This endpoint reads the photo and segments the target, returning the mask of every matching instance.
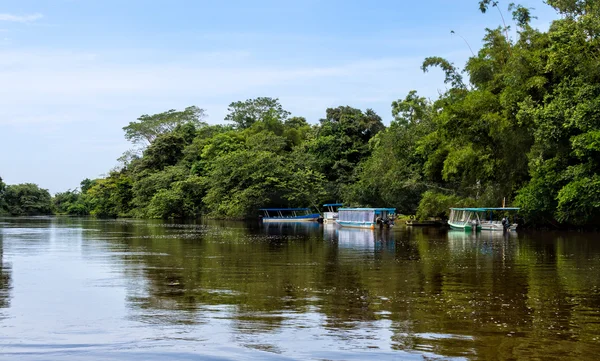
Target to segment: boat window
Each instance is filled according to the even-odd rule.
[[[374,211],[370,210],[344,210],[339,212],[339,221],[358,222],[362,223],[367,222],[374,222]]]

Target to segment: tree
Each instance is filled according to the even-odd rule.
[[[127,216],[131,210],[131,204],[133,196],[132,187],[132,179],[123,173],[113,172],[107,178],[95,180],[90,188],[86,192],[87,201],[89,202],[90,214],[99,217],[110,217]]]
[[[52,199],[53,207],[55,213],[62,214],[71,214],[70,210],[75,210],[74,206],[78,202],[80,197],[80,193],[76,190],[66,190],[68,191],[56,193]]]
[[[428,185],[423,178],[422,170],[426,159],[418,154],[417,149],[420,140],[433,131],[432,117],[433,113],[432,104],[424,98],[418,97],[415,91],[411,91],[404,100],[400,100],[392,102],[392,113],[395,118],[388,128],[378,133],[370,142],[372,149],[371,155],[362,161],[358,169],[357,181],[347,188],[344,197],[344,201],[351,204],[374,206],[395,206],[399,212],[407,214],[414,214],[419,203],[420,196]]]
[[[88,177],[80,182],[80,187],[81,193],[85,194],[90,188],[94,183],[94,181],[89,179]]]
[[[267,117],[273,118],[283,122],[289,117],[290,113],[283,109],[277,98],[261,97],[253,99],[249,99],[245,101],[239,101],[231,103],[228,108],[229,113],[225,118],[226,121],[233,122],[235,127],[238,129],[244,129],[248,128],[257,122],[263,120]]]
[[[336,108],[329,108],[326,112],[326,118],[320,120],[320,125],[316,130],[316,134],[304,144],[306,151],[313,155],[313,169],[324,175],[327,180],[326,188],[329,201],[337,201],[343,199],[344,188],[355,181],[355,170],[358,164],[370,154],[369,141],[379,132],[384,129],[381,119],[375,112],[369,109],[364,113],[358,109],[347,106],[343,106]]]
[[[19,216],[26,215],[45,215],[52,214],[52,202],[50,194],[48,190],[40,188],[38,185],[30,183],[24,183],[26,184],[8,185],[6,188],[4,196],[7,210],[11,215]]]
[[[195,106],[191,106],[182,111],[177,111],[173,109],[165,112],[152,115],[143,115],[139,117],[137,122],[130,122],[128,126],[123,127],[126,139],[136,144],[143,144],[148,145],[153,143],[156,138],[160,135],[174,131],[178,126],[180,127],[188,124],[192,125],[196,128],[200,128],[207,125],[203,120],[206,116],[205,111]]]
[[[168,134],[161,134],[144,152],[144,156],[140,164],[141,169],[161,170],[166,167],[176,165],[183,157],[183,152],[186,145],[185,140],[181,135],[170,133]]]
[[[200,216],[203,208],[202,199],[205,193],[204,182],[202,178],[196,176],[192,176],[182,181],[172,183],[169,188],[160,189],[152,198],[148,206],[148,210],[147,215],[152,218],[190,218]]]
[[[461,198],[455,195],[448,195],[443,193],[432,191],[427,191],[422,195],[416,215],[418,220],[425,220],[429,217],[433,217],[445,219],[448,219],[451,206],[452,207],[474,207],[476,202],[474,199],[469,199]]]
[[[548,90],[542,99],[525,101],[520,114],[532,124],[534,140],[529,156],[529,171],[532,178],[528,185],[519,190],[517,200],[529,220],[547,223],[559,222],[564,224],[581,225],[598,223],[600,219],[600,183],[598,177],[600,170],[600,84],[600,70],[597,65],[600,48],[600,8],[596,2],[563,0],[548,2],[566,17],[555,21],[548,32],[543,48],[535,53],[547,76],[544,86]]]
[[[498,207],[504,197],[512,204],[522,206],[522,215],[531,223],[565,226],[586,226],[600,223],[600,10],[596,0],[547,0],[562,16],[544,32],[531,28],[532,10],[512,3],[507,7],[518,30],[514,39],[507,37],[508,27],[496,0],[479,0],[480,10],[484,12],[494,6],[502,16],[502,26],[486,29],[482,47],[460,68],[447,59],[436,57],[425,58],[421,69],[441,68],[447,89],[433,102],[412,91],[392,104],[393,121],[387,129],[374,111],[344,106],[328,109],[319,124],[309,125],[304,118],[291,116],[275,98],[264,97],[231,103],[226,120],[232,124],[209,126],[202,123],[203,111],[195,107],[142,117],[124,128],[128,140],[149,144],[142,154],[129,154],[123,158],[123,167],[103,179],[82,181],[80,195],[76,201],[69,191],[55,196],[56,209],[99,215],[173,218],[178,217],[195,217],[202,213],[217,217],[252,217],[260,207],[298,207],[338,201],[357,205],[394,206],[404,213],[418,213],[419,217],[444,216],[449,206],[467,203]]]
[[[6,210],[5,193],[6,189],[6,185],[3,181],[1,177],[0,178],[0,213],[1,213]]]
[[[158,172],[145,171],[136,175],[136,179],[132,186],[132,203],[135,208],[134,215],[145,217],[150,203],[155,195],[162,190],[167,190],[171,189],[173,184],[185,180],[190,173],[185,167],[177,166],[169,166]],[[154,212],[152,217],[157,217],[158,212]],[[158,218],[162,217],[163,212]]]

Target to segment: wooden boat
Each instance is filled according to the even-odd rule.
[[[382,227],[385,226],[393,226],[393,220],[392,218],[395,213],[396,208],[338,208],[338,218],[336,222],[339,225],[344,227],[365,228],[375,229],[378,226]]]
[[[320,217],[320,213],[311,213],[311,208],[264,208],[259,210],[263,212],[261,218],[262,222],[314,222],[318,221]]]
[[[322,206],[326,207],[327,211],[323,213],[323,222],[326,223],[335,223],[338,218],[338,208],[343,206],[343,204],[337,203],[334,203],[330,204],[325,204]]]
[[[478,231],[482,230],[489,231],[497,231],[508,230],[513,231],[517,229],[517,222],[510,222],[509,214],[520,210],[520,208],[510,208],[506,207],[504,208],[451,208],[450,216],[448,222],[449,226],[453,229],[461,229],[467,231]],[[500,217],[494,217],[494,212],[496,215],[500,214]]]

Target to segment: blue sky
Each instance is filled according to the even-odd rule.
[[[433,100],[444,87],[442,73],[435,71],[423,74],[418,67],[426,56],[443,56],[461,67],[471,53],[463,40],[450,34],[451,29],[463,36],[477,52],[485,27],[497,27],[502,21],[495,8],[486,14],[479,13],[477,1],[425,0],[415,2],[331,0],[280,1],[104,0],[0,0],[0,176],[9,184],[32,182],[53,192],[76,188],[82,179],[101,176],[117,165],[117,158],[131,146],[123,137],[122,127],[140,116],[193,105],[206,109],[209,123],[222,123],[229,103],[259,96],[278,97],[285,109],[314,123],[324,116],[326,108],[347,105],[363,109],[373,108],[388,124],[391,118],[390,103],[414,89]],[[519,3],[535,9],[535,26],[546,29],[556,13],[540,0],[526,0]]]

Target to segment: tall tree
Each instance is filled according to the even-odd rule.
[[[204,110],[195,106],[191,106],[182,111],[171,110],[153,115],[143,115],[139,117],[137,122],[131,122],[122,129],[125,131],[125,138],[135,144],[150,145],[160,135],[174,131],[179,126],[190,124],[197,128],[207,125],[203,120],[207,116]]]
[[[417,148],[420,140],[426,135],[433,131],[432,117],[433,113],[432,104],[426,99],[417,95],[415,91],[411,91],[403,100],[393,101],[392,106],[392,112],[394,119],[388,128],[380,132],[370,141],[370,145],[373,149],[370,157],[361,162],[357,179],[344,194],[345,201],[354,204],[373,206],[394,206],[401,212],[405,214],[414,214],[418,205],[421,193],[428,188],[423,178],[422,171],[425,158],[419,155]]]
[[[289,117],[290,113],[284,109],[277,98],[261,97],[253,99],[249,99],[245,101],[239,101],[231,103],[228,108],[229,112],[225,118],[226,121],[233,122],[235,127],[238,129],[244,129],[248,128],[258,121],[267,119],[267,117],[277,119],[282,122],[283,122]]]
[[[304,145],[313,157],[315,170],[324,175],[327,180],[327,187],[328,201],[338,201],[343,199],[344,188],[353,183],[356,178],[356,166],[370,154],[370,148],[368,144],[371,138],[384,129],[381,119],[375,112],[369,109],[364,113],[359,109],[346,106],[326,109],[326,118],[320,120],[320,125],[316,130],[316,134]]]

